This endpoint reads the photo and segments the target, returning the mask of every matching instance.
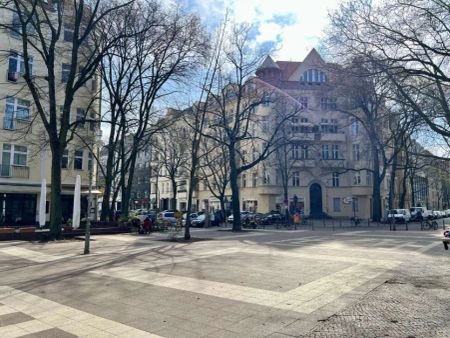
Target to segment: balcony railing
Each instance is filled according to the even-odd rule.
[[[31,132],[31,121],[28,119],[23,119],[7,117],[4,117],[3,122],[3,129],[8,130],[16,130],[24,132]]]
[[[29,167],[27,166],[7,165],[0,164],[0,177],[16,178],[27,179],[29,178]]]

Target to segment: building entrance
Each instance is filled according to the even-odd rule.
[[[313,183],[310,187],[310,217],[322,217],[323,215],[322,198],[322,191],[321,186],[317,183]]]

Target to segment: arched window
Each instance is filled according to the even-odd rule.
[[[309,69],[304,72],[300,78],[300,82],[305,83],[323,83],[327,81],[327,79],[326,75],[323,71],[316,69]]]

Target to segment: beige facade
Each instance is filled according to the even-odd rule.
[[[41,181],[45,178],[47,182],[47,201],[49,201],[51,188],[51,153],[46,141],[46,134],[22,75],[23,63],[21,38],[6,30],[0,30],[0,166],[0,213],[2,222],[7,225],[34,225],[38,218]],[[84,142],[93,138],[99,123],[88,122],[76,129],[78,134],[69,145],[62,164],[63,218],[71,218],[75,179],[77,175],[81,175],[82,191],[85,195],[88,189],[88,170],[92,165],[94,185],[95,185],[96,169],[95,162]],[[92,105],[96,108],[87,109],[92,104],[98,85],[98,79],[93,79],[77,92],[72,106],[71,123],[81,118],[98,119],[100,108],[99,102]],[[64,41],[64,34],[62,34],[60,47],[59,64],[57,71],[57,99],[62,105],[64,97],[64,68],[69,57],[64,59],[70,44]],[[31,52],[32,74],[38,82],[42,78],[42,86],[47,86],[44,78],[46,71],[44,64],[38,53]],[[5,10],[0,10],[0,21],[5,22],[13,21],[13,12]],[[49,207],[47,207],[47,221],[49,218]],[[81,205],[87,205],[85,200]]]
[[[320,217],[327,215],[336,218],[344,218],[357,217],[367,219],[372,217],[372,194],[373,180],[372,173],[365,169],[373,167],[370,151],[370,144],[363,126],[354,118],[337,110],[337,103],[340,99],[336,91],[336,83],[331,70],[333,65],[326,64],[316,50],[312,50],[302,62],[281,61],[275,62],[268,56],[256,73],[256,79],[269,88],[274,88],[304,106],[285,127],[290,129],[291,145],[288,149],[288,156],[291,160],[288,172],[288,200],[284,199],[282,180],[280,173],[281,168],[274,154],[254,167],[241,174],[239,180],[241,209],[264,213],[272,210],[301,209],[305,215]],[[167,208],[169,204],[162,202],[170,199],[172,190],[170,181],[161,175],[152,175],[152,192],[151,199],[161,208]],[[197,210],[220,209],[219,200],[213,195],[207,185],[200,181],[194,193],[194,205]],[[268,125],[261,123],[255,126],[254,132],[264,136],[265,129],[270,127],[271,119],[277,102],[269,102],[256,107],[256,113],[262,121],[268,121]],[[382,210],[387,208],[389,185],[389,171],[381,185]],[[427,198],[426,204],[435,205],[436,189],[426,182]],[[177,209],[183,210],[187,202],[187,193],[183,191],[177,194]],[[252,144],[252,148],[243,146],[245,155],[251,162],[252,152],[260,146]],[[227,200],[231,201],[231,190],[226,192]]]

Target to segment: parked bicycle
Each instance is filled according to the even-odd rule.
[[[434,220],[432,221],[428,219],[427,219],[421,222],[421,230],[436,230],[438,229],[438,225],[437,221]]]

